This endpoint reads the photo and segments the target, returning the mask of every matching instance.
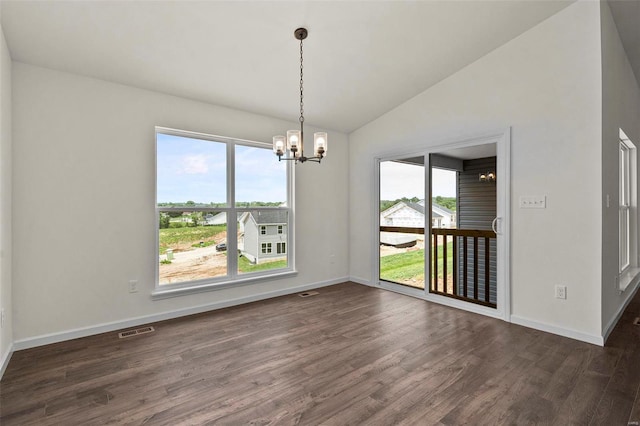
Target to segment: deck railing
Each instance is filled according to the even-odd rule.
[[[432,293],[490,307],[496,308],[495,293],[496,276],[491,266],[492,258],[492,249],[495,257],[496,239],[495,232],[487,230],[433,228],[431,242],[432,246],[431,275],[429,290]],[[380,232],[388,232],[424,234],[424,228],[406,227],[380,226]],[[452,242],[451,253],[448,249],[448,242]],[[442,255],[440,261],[438,258],[440,251]],[[439,279],[439,271],[443,272]]]
[[[491,295],[491,289],[495,293],[495,276],[492,276],[491,260],[492,242],[495,250],[496,233],[492,231],[481,230],[433,228],[432,233],[432,264],[433,268],[429,292],[495,308],[496,304]],[[453,256],[451,263],[452,268],[451,275],[448,270],[449,256]],[[442,281],[437,277],[440,264],[442,268]],[[448,254],[448,242],[452,241],[452,253]],[[438,260],[439,250],[442,249],[442,261]]]

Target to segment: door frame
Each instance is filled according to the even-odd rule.
[[[511,127],[506,129],[468,138],[442,142],[433,146],[417,148],[400,153],[396,151],[392,154],[376,156],[374,160],[374,206],[375,216],[373,233],[372,268],[372,275],[375,285],[381,288],[464,310],[509,321],[511,313],[510,252],[510,238],[511,220],[510,163]],[[496,173],[497,207],[497,252],[497,308],[494,309],[434,294],[429,292],[429,280],[425,280],[425,289],[421,290],[380,280],[380,262],[379,253],[380,235],[379,231],[380,223],[380,162],[412,157],[424,156],[425,166],[425,206],[430,186],[430,170],[429,155],[483,144],[495,144],[497,161]],[[429,250],[425,252],[425,277],[430,277],[431,271],[430,256],[431,248],[429,243]],[[431,234],[431,223],[425,216],[425,247],[428,238]]]

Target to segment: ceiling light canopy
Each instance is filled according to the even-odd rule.
[[[322,159],[326,156],[327,150],[328,137],[326,132],[318,132],[314,133],[314,152],[312,157],[306,157],[304,154],[304,114],[303,91],[303,40],[307,38],[308,32],[306,28],[299,28],[294,31],[295,38],[300,41],[300,115],[299,119],[300,125],[300,130],[288,130],[286,137],[279,135],[273,137],[273,149],[279,160],[290,160],[302,163],[309,161],[320,163]]]

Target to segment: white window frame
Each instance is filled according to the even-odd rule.
[[[270,279],[290,277],[296,275],[295,262],[294,234],[295,226],[295,205],[294,192],[295,169],[292,162],[286,162],[286,172],[287,198],[285,206],[275,207],[235,207],[235,149],[237,145],[254,147],[272,150],[272,144],[268,143],[231,138],[157,126],[155,130],[156,139],[158,134],[163,134],[211,141],[226,144],[226,159],[227,167],[226,174],[227,198],[225,207],[205,208],[179,207],[165,207],[159,208],[157,204],[157,188],[154,186],[155,226],[155,284],[154,289],[151,294],[154,300],[188,294],[221,289],[239,285],[250,284]],[[243,212],[260,211],[287,211],[288,218],[286,240],[290,248],[287,258],[287,266],[283,268],[247,273],[238,273],[238,256],[227,256],[227,276],[182,282],[174,284],[159,284],[159,263],[158,259],[159,235],[159,212],[172,210],[187,212],[227,212],[227,235],[237,235],[238,229],[237,219]],[[237,253],[238,238],[227,238],[227,253]],[[156,140],[155,172],[157,187],[157,142]],[[273,161],[279,161],[274,154]]]
[[[283,225],[278,225],[277,228],[277,234],[283,234],[283,227],[284,229]]]
[[[271,254],[272,252],[272,243],[261,243],[261,253],[264,254]]]
[[[630,176],[630,156],[631,148],[621,139],[619,145],[619,272],[624,273],[630,265],[630,244],[631,240],[630,229],[630,185],[631,181]]]
[[[264,226],[260,226],[260,234],[262,235],[266,235],[267,233],[267,227],[263,225]]]
[[[286,242],[279,242],[277,243],[276,244],[276,254],[286,254]]]
[[[637,208],[637,154],[636,147],[623,131],[619,128],[619,145],[618,149],[619,159],[619,180],[618,225],[619,233],[618,237],[619,247],[619,290],[624,291],[631,282],[635,280],[640,272],[638,268],[638,244],[636,236],[638,227]]]

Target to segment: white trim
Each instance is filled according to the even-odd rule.
[[[536,321],[515,315],[511,315],[510,319],[512,323],[545,332],[589,343],[600,346],[604,346],[604,340],[602,336],[593,335],[574,330],[561,327],[554,325]]]
[[[196,293],[212,291],[252,284],[263,281],[277,279],[288,278],[298,275],[297,271],[282,270],[282,272],[266,274],[261,271],[247,274],[242,278],[231,281],[210,282],[204,281],[192,281],[173,286],[165,285],[164,288],[155,288],[151,293],[152,300],[157,300]]]
[[[497,210],[499,232],[497,236],[498,244],[497,258],[498,262],[497,275],[497,308],[493,309],[440,296],[429,293],[426,282],[422,298],[434,302],[485,315],[510,321],[511,311],[510,264],[511,255],[510,238],[511,223],[510,219],[511,213],[510,165],[511,127],[463,139],[455,139],[442,142],[433,146],[425,147],[416,147],[402,151],[395,151],[374,156],[373,170],[374,194],[372,208],[376,213],[372,231],[373,240],[372,255],[372,277],[376,277],[374,281],[379,281],[379,238],[380,214],[379,209],[380,191],[380,162],[410,157],[424,156],[426,165],[430,154],[445,152],[450,150],[488,144],[496,144],[497,170]],[[380,287],[405,294],[414,295],[414,291],[403,290],[402,285],[380,282]],[[430,192],[425,197],[425,236],[431,234],[431,221],[427,219],[427,209],[426,205]],[[429,276],[431,245],[425,257],[425,276]],[[430,187],[430,174],[428,169],[425,165],[425,190]],[[474,305],[469,308],[465,305]]]
[[[374,285],[369,279],[361,278],[362,277],[349,276],[349,281],[359,284],[367,286],[374,288],[378,288],[381,286]]]
[[[12,343],[7,350],[2,356],[2,361],[0,364],[0,380],[1,380],[4,374],[12,356],[14,351],[14,346]]]
[[[154,288],[151,294],[152,300],[224,288],[234,285],[244,285],[267,278],[280,278],[297,274],[295,267],[294,210],[295,202],[294,179],[294,169],[290,161],[286,165],[287,198],[286,207],[239,207],[235,205],[235,179],[236,175],[235,152],[237,146],[246,146],[268,150],[272,149],[270,143],[252,141],[206,134],[202,133],[156,126],[155,131],[155,149],[154,168],[155,172],[154,191],[155,227],[155,252],[157,256],[159,245],[159,212],[167,210],[203,212],[212,211],[226,213],[227,221],[227,235],[237,235],[237,218],[242,212],[259,211],[287,211],[287,239],[288,247],[286,267],[247,274],[240,274],[238,270],[238,258],[234,256],[227,256],[227,272],[225,276],[179,282],[160,284],[160,263],[156,260]],[[225,144],[226,160],[226,207],[158,207],[157,193],[158,175],[158,134],[168,135],[191,138]],[[237,238],[227,238],[227,253],[236,253],[238,242]],[[260,226],[256,224],[259,238],[261,234]],[[259,247],[256,247],[256,257],[260,255]]]
[[[469,312],[483,315],[495,318],[500,320],[503,318],[493,309],[441,296],[431,294],[426,298],[419,295],[415,292],[411,292],[409,287],[382,283],[379,287],[371,284],[369,280],[352,276],[349,280],[355,283],[375,288],[379,288],[404,295],[421,299],[428,303],[430,302],[459,309]],[[511,315],[508,322],[523,326],[532,329],[573,339],[600,346],[604,346],[604,339],[600,336],[593,335],[532,320],[515,315]],[[621,310],[622,312],[633,296],[632,291]]]
[[[469,302],[467,302],[436,294],[431,293],[427,293],[424,300],[442,305],[447,306],[474,313],[498,319],[504,320],[501,312],[496,309]]]
[[[397,293],[411,297],[417,298],[425,301],[425,290],[405,285],[398,284],[384,281],[379,281],[379,288]]]
[[[603,343],[606,343],[611,333],[614,329],[620,319],[626,308],[640,287],[640,280],[636,279],[633,285],[627,286],[628,293],[624,301],[620,306],[617,312],[614,316],[609,322],[606,326],[603,331]]]
[[[156,314],[138,317],[65,331],[16,340],[13,346],[15,351],[22,350],[45,345],[122,329],[181,317],[215,310],[272,298],[342,283],[348,281],[348,276],[335,279],[278,290],[232,299]]]

